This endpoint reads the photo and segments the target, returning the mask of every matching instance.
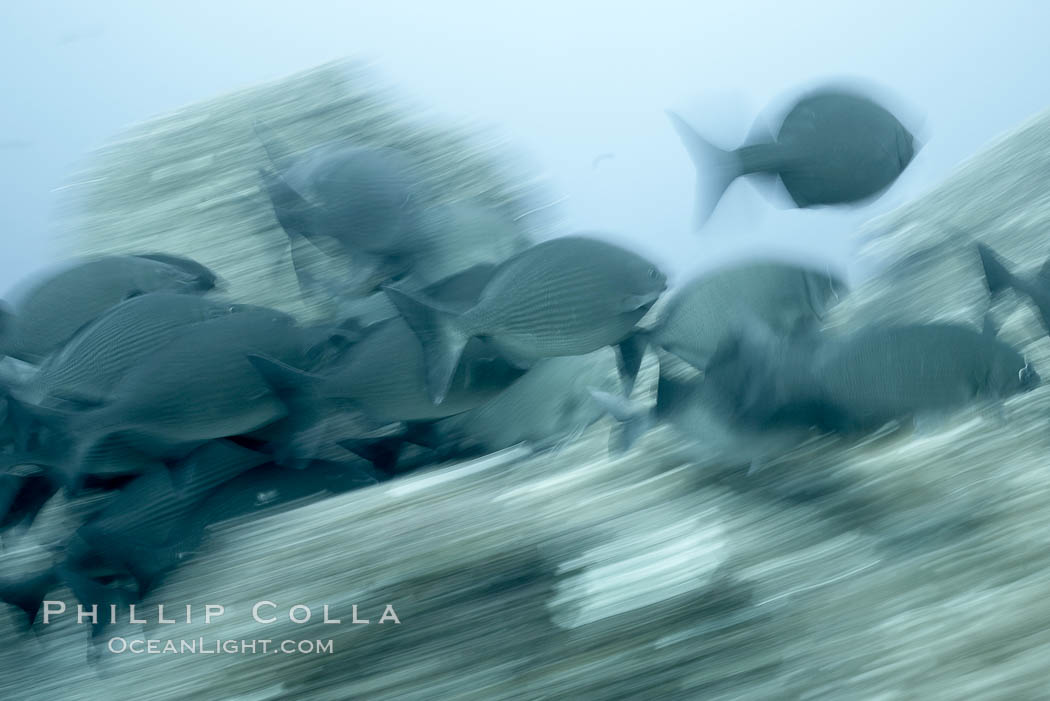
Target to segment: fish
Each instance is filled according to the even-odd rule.
[[[377,326],[350,349],[340,361],[319,374],[309,373],[269,357],[256,354],[249,359],[278,392],[298,393],[303,397],[300,402],[307,405],[323,402],[360,410],[377,422],[422,421],[446,417],[478,406],[507,387],[524,372],[501,358],[486,342],[476,338],[469,344],[442,404],[434,404],[425,386],[426,370],[424,352],[420,342],[404,319],[396,317]]]
[[[178,564],[203,538],[203,529],[191,517],[193,511],[206,501],[217,488],[241,474],[270,461],[270,456],[238,445],[224,438],[205,443],[171,468],[139,476],[124,486],[103,511],[79,529],[76,534],[113,565],[125,568],[137,581],[139,598],[153,588],[163,575]]]
[[[490,340],[508,360],[524,368],[542,357],[584,355],[607,345],[618,345],[633,334],[637,324],[667,287],[666,277],[656,266],[637,254],[592,237],[580,235],[553,239],[536,245],[504,262],[492,275],[475,305],[463,313],[400,287],[387,285],[384,289],[422,344],[427,369],[426,386],[435,404],[443,402],[465,346],[472,337],[483,336]]]
[[[289,408],[247,360],[250,353],[264,353],[283,361],[302,362],[303,346],[294,318],[272,310],[233,314],[187,326],[179,337],[134,367],[115,385],[108,402],[96,408],[81,412],[37,411],[38,419],[74,441],[75,449],[66,464],[78,472],[91,449],[110,437],[119,436],[126,445],[149,456],[177,460],[208,440],[246,433],[286,417]]]
[[[645,406],[642,402],[591,387],[593,402],[618,422],[610,437],[610,454],[618,455],[630,450],[638,440],[657,425],[668,424],[680,443],[678,449],[696,465],[708,466],[721,463],[750,465],[751,470],[800,444],[812,435],[808,428],[796,426],[757,426],[735,420],[730,410],[734,399],[724,394],[724,386],[707,380],[705,375],[675,357],[660,351],[660,369],[655,405]],[[718,371],[712,367],[712,376]]]
[[[62,348],[47,359],[38,372],[20,394],[20,398],[38,403],[49,399],[93,405],[104,402],[116,383],[134,366],[176,339],[188,325],[238,312],[260,308],[217,301],[194,295],[157,292],[134,297],[116,305],[81,330]]]
[[[827,272],[788,263],[765,261],[750,261],[706,272],[687,283],[673,294],[661,316],[647,332],[650,343],[680,357],[699,369],[703,369],[726,334],[734,330],[741,315],[747,314],[764,323],[778,333],[794,333],[810,330],[825,318],[827,311],[847,293],[843,281]]]
[[[1050,334],[1050,259],[1048,259],[1036,273],[1025,276],[1020,276],[1011,271],[1012,266],[1005,261],[990,247],[984,244],[978,244],[977,249],[981,260],[986,282],[990,295],[994,296],[1009,288],[1029,297],[1039,312],[1045,330]]]
[[[549,448],[581,432],[600,418],[603,412],[590,398],[589,392],[594,389],[617,395],[622,394],[621,381],[617,374],[616,355],[611,348],[606,347],[585,355],[541,359],[506,389],[479,407],[441,421],[435,425],[435,430],[457,445],[460,451],[495,452],[524,442],[538,450]]]
[[[1039,375],[1017,349],[987,333],[981,333],[967,326],[947,324],[880,326],[861,331],[844,342],[828,345],[815,359],[815,371],[820,378],[820,402],[833,410],[823,415],[832,417],[830,428],[842,431],[876,428],[890,420],[953,411],[979,400],[996,402],[1035,389],[1041,382]]]
[[[191,293],[200,291],[197,277],[180,268],[154,260],[130,255],[117,255],[81,261],[34,284],[11,310],[0,310],[0,353],[37,365],[48,355],[58,349],[82,328],[122,301],[135,296],[160,291]]]
[[[777,175],[796,205],[801,208],[862,202],[877,197],[891,186],[912,161],[921,146],[910,131],[886,108],[858,91],[826,86],[801,96],[786,114],[774,138],[727,151],[715,146],[702,137],[680,116],[670,111],[666,112],[697,169],[697,189],[694,225],[698,230],[706,222],[726,190],[735,179],[744,175],[766,173]]]
[[[421,204],[420,185],[414,175],[415,165],[405,153],[391,148],[376,148],[344,143],[325,143],[290,158],[278,159],[274,153],[277,139],[269,128],[256,122],[255,130],[275,172],[264,177],[264,185],[282,227],[306,238],[323,249],[322,239],[333,240],[348,251],[382,255],[411,252],[415,248],[412,236],[417,215],[417,205]]]
[[[1040,375],[1015,348],[995,337],[993,327],[987,324],[983,332],[962,324],[935,323],[870,326],[842,338],[785,339],[753,333],[729,339],[712,365],[720,362],[722,395],[732,398],[731,416],[752,426],[813,426],[823,431],[848,434],[875,430],[892,421],[920,420],[953,412],[976,403],[995,403],[1040,386]]]

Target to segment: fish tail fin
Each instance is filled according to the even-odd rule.
[[[623,385],[624,396],[628,397],[632,394],[635,383],[648,343],[648,337],[646,333],[640,331],[633,334],[618,344],[617,351],[618,368]]]
[[[987,245],[979,243],[977,248],[981,261],[986,283],[990,294],[994,295],[1008,288],[1015,286],[1016,279],[993,249]]]
[[[445,399],[466,345],[472,335],[463,325],[461,314],[401,289],[386,284],[383,289],[421,343],[425,360],[427,389],[434,404],[441,404]]]
[[[683,119],[668,109],[667,115],[691,158],[697,171],[696,199],[694,213],[694,228],[698,230],[705,224],[725,192],[733,181],[742,174],[740,160],[734,152],[719,148],[702,137]]]
[[[620,423],[619,429],[610,437],[610,451],[614,454],[621,454],[630,449],[637,440],[651,429],[653,424],[650,410],[623,397],[594,388],[589,388],[589,392],[594,401],[605,411]]]

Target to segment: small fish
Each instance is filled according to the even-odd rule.
[[[787,263],[759,261],[738,264],[707,272],[689,282],[674,293],[661,317],[648,332],[649,342],[680,357],[699,369],[703,369],[723,338],[734,329],[741,316],[746,314],[764,323],[778,333],[793,333],[813,328],[826,314],[827,310],[845,294],[844,283],[828,273]]]
[[[622,394],[616,368],[615,353],[609,348],[603,348],[590,354],[542,359],[506,389],[481,406],[462,414],[445,419],[436,425],[437,431],[451,438],[465,450],[472,448],[494,452],[525,442],[536,448],[550,447],[599,420],[602,412],[590,399],[589,391],[596,388],[611,394]]]
[[[687,457],[701,466],[727,462],[754,466],[789,450],[809,437],[809,431],[801,427],[758,427],[736,421],[731,412],[732,398],[725,395],[723,386],[715,382],[709,382],[691,366],[679,367],[683,362],[662,352],[660,359],[660,373],[655,406],[647,407],[640,402],[596,389],[591,392],[594,402],[620,423],[610,438],[610,453],[620,454],[630,449],[638,439],[659,424],[669,424],[682,444]]]
[[[385,289],[422,344],[427,366],[427,388],[435,404],[443,402],[465,346],[472,337],[486,336],[508,360],[525,368],[538,358],[586,354],[608,345],[617,345],[635,333],[635,326],[667,287],[666,278],[651,262],[618,246],[585,236],[569,236],[540,243],[501,264],[484,288],[476,305],[464,312],[445,307],[418,294],[389,286]]]
[[[336,363],[317,374],[307,373],[268,357],[252,357],[251,361],[277,391],[302,394],[302,404],[312,405],[319,401],[356,408],[378,422],[419,421],[446,417],[478,406],[505,388],[524,372],[498,357],[497,352],[478,338],[470,343],[452,380],[444,403],[437,405],[431,399],[425,384],[426,371],[423,347],[404,319],[397,317],[376,326]]]
[[[955,411],[979,401],[995,403],[1019,393],[1030,391],[1040,384],[1040,376],[1017,350],[993,336],[989,325],[983,334],[965,325],[943,324],[873,326],[843,338],[776,339],[769,333],[763,340],[758,333],[730,339],[713,363],[727,369],[721,382],[724,395],[733,397],[733,414],[753,425],[812,425],[822,430],[846,433],[874,430],[893,420],[915,419]]]
[[[382,255],[412,252],[415,248],[414,231],[420,187],[413,174],[414,165],[405,153],[389,148],[375,148],[336,143],[319,145],[292,158],[274,159],[277,140],[270,129],[257,122],[255,129],[276,173],[263,179],[279,222],[286,228],[321,246],[323,237],[337,242],[347,250]]]
[[[200,283],[197,277],[178,267],[139,256],[109,256],[81,262],[50,276],[34,285],[10,311],[0,309],[0,352],[30,363],[38,363],[69,340],[76,332],[122,301],[141,294],[163,291],[186,293],[199,292]]]
[[[241,312],[187,326],[177,339],[132,368],[116,385],[107,404],[79,413],[35,410],[40,421],[75,439],[75,454],[68,459],[78,473],[89,451],[104,440],[117,435],[131,447],[153,457],[177,459],[209,440],[246,433],[283,418],[289,412],[285,403],[259,375],[247,358],[250,353],[264,353],[283,361],[302,362],[302,342],[293,318],[275,311]]]
[[[182,554],[195,548],[203,536],[203,530],[186,527],[193,524],[189,517],[218,487],[245,472],[270,461],[269,456],[237,445],[227,440],[214,440],[205,444],[168,470],[156,471],[136,478],[123,487],[99,515],[81,527],[77,534],[111,563],[124,568],[137,580],[140,598],[154,586],[164,574],[182,560]]]
[[[104,402],[115,385],[132,367],[175,340],[188,325],[256,308],[214,301],[200,296],[159,292],[137,296],[116,305],[81,330],[60,350],[49,358],[19,396],[37,403],[53,399],[90,405]]]
[[[723,150],[709,143],[677,114],[667,113],[697,168],[697,196],[695,226],[699,229],[711,214],[724,192],[735,179],[748,174],[765,173],[777,174],[797,206],[801,208],[859,202],[878,196],[893,183],[911,162],[919,148],[914,136],[886,109],[869,98],[854,91],[825,87],[805,95],[795,103],[783,120],[774,139],[747,145],[732,151]]]
[[[858,333],[844,342],[830,345],[816,357],[815,373],[820,376],[821,402],[835,410],[837,428],[875,428],[893,419],[957,410],[977,400],[999,401],[1033,389],[1040,384],[1040,377],[1019,352],[1001,340],[962,325],[930,324],[873,328]]]

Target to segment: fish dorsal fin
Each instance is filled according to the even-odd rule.
[[[977,243],[977,249],[984,273],[986,284],[991,295],[995,295],[1003,290],[1014,285],[1015,279],[1004,260],[1000,258],[994,250],[985,244]]]

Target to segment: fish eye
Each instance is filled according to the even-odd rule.
[[[650,267],[648,270],[648,275],[649,279],[653,279],[653,280],[657,279],[658,275],[658,270],[654,267]]]

